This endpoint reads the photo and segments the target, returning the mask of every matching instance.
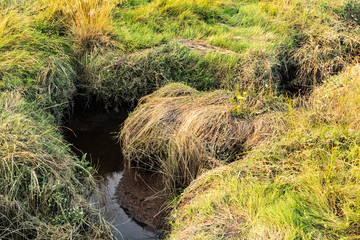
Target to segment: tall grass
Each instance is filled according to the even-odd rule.
[[[0,204],[0,239],[112,239],[112,234],[109,228],[100,215],[86,200],[94,187],[95,183],[86,162],[76,159],[69,151],[69,147],[63,140],[57,128],[53,126],[55,118],[43,111],[37,110],[36,102],[27,103],[18,92],[1,92],[0,97]]]
[[[52,26],[49,22],[43,21],[39,23],[38,15],[34,15],[31,9],[19,11],[11,7],[6,8],[0,8],[0,90],[16,90],[26,92],[27,98],[32,100],[39,99],[39,107],[47,107],[68,101],[76,91],[73,83],[75,72],[72,62],[69,40],[56,35],[53,30],[46,30]],[[60,120],[62,113],[63,107],[53,108],[52,111]]]
[[[39,0],[37,1],[44,2],[48,7],[48,11],[50,11],[63,21],[65,25],[69,30],[78,48],[82,49],[86,49],[95,44],[101,44],[108,45],[111,41],[111,34],[113,30],[111,23],[112,13],[116,5],[122,2],[122,0],[69,0],[61,1]]]

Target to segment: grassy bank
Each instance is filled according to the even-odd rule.
[[[103,99],[108,107],[116,108],[127,105],[134,106],[140,98],[171,82],[181,82],[203,91],[222,89],[234,91],[257,91],[265,88],[280,91],[289,90],[294,92],[300,90],[305,91],[322,82],[325,77],[336,74],[353,61],[359,44],[358,27],[352,16],[357,4],[347,4],[347,1],[276,1],[167,1],[159,0],[157,1],[125,1],[114,8],[114,14],[111,23],[111,41],[94,48],[81,57],[82,74],[79,81],[80,90],[88,97]]]
[[[0,172],[0,239],[113,239],[110,224],[104,221],[99,211],[86,201],[95,188],[95,182],[92,176],[94,172],[85,160],[80,160],[71,153],[69,146],[64,140],[57,125],[62,122],[64,116],[69,109],[69,103],[75,94],[78,70],[75,57],[80,53],[82,42],[74,30],[77,25],[71,22],[70,14],[52,4],[60,4],[60,2],[48,1],[11,1],[0,2]]]
[[[220,47],[241,54],[241,59],[239,60],[240,72],[233,77],[237,79],[237,87],[248,88],[250,84],[263,84],[269,82],[269,78],[273,81],[293,87],[308,85],[312,85],[315,73],[317,81],[321,81],[325,75],[335,73],[342,69],[346,63],[352,62],[354,51],[359,43],[356,32],[358,27],[349,22],[349,13],[354,10],[357,6],[346,5],[346,1],[314,1],[310,0],[302,1],[279,1],[275,0],[267,1],[174,1],[159,0],[155,1],[128,1],[123,4],[116,15],[119,19],[117,25],[118,35],[125,48],[129,51],[156,46],[179,38],[186,39],[203,40],[214,46]]]
[[[325,84],[314,91],[309,100],[301,106],[290,108],[288,114],[276,114],[278,118],[283,119],[287,124],[279,126],[279,132],[268,143],[256,148],[245,157],[229,166],[216,169],[203,175],[191,184],[183,194],[173,214],[174,224],[170,239],[200,239],[344,239],[356,239],[360,236],[359,227],[359,153],[359,99],[358,94],[360,89],[359,80],[360,68],[358,65],[336,77],[328,79]]]
[[[94,209],[85,199],[93,190],[95,183],[92,174],[87,162],[78,160],[69,150],[69,146],[64,142],[58,128],[54,126],[54,117],[37,109],[37,102],[27,103],[19,92],[2,92],[0,98],[0,155],[1,159],[0,168],[0,239],[7,239],[95,239],[111,239],[112,235],[108,224],[104,222],[98,211]]]
[[[198,175],[206,170],[231,162],[238,155],[261,143],[274,131],[275,119],[267,113],[272,109],[281,109],[285,107],[281,100],[277,104],[271,98],[264,95],[243,96],[220,90],[208,93],[202,93],[182,84],[170,84],[151,94],[141,99],[139,105],[126,121],[119,137],[123,148],[124,155],[128,162],[128,167],[136,167],[137,169],[150,170],[161,174],[167,193],[174,193],[190,184]]]

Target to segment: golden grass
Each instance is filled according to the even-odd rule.
[[[249,119],[233,118],[231,111],[234,107],[228,99],[236,96],[230,92],[219,91],[203,94],[191,88],[181,84],[171,84],[141,99],[138,107],[129,117],[126,121],[119,137],[121,142],[128,167],[133,166],[141,169],[154,171],[162,174],[167,190],[172,191],[186,186],[193,180],[205,169],[209,169],[221,165],[250,148],[262,142],[275,123],[270,116],[260,116]]]

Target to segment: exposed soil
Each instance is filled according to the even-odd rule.
[[[146,223],[153,230],[160,235],[164,235],[164,231],[170,230],[164,219],[165,219],[168,213],[169,209],[166,204],[166,199],[163,193],[163,184],[159,175],[141,172],[135,173],[135,170],[129,170],[124,173],[122,180],[118,186],[116,195],[122,207],[126,208],[132,217],[133,216],[138,221]]]

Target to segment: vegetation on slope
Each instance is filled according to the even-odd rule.
[[[0,90],[16,90],[22,92],[26,92],[26,97],[30,100],[38,99],[38,106],[46,107],[68,101],[74,93],[74,87],[73,80],[75,71],[71,63],[70,46],[69,39],[58,37],[56,26],[53,26],[40,15],[34,15],[33,11],[18,10],[12,7],[0,8]],[[55,108],[53,113],[60,117],[63,108]]]
[[[220,90],[204,94],[182,84],[170,84],[151,94],[141,99],[139,105],[126,121],[123,127],[120,137],[124,155],[128,162],[128,167],[135,167],[141,169],[150,170],[161,174],[167,193],[174,193],[178,190],[187,186],[201,173],[205,170],[219,166],[232,160],[234,156],[248,150],[263,141],[273,131],[273,127],[276,123],[271,116],[263,114],[270,109],[281,108],[281,104],[275,104],[259,95],[256,100],[250,100],[251,96],[244,98],[239,95],[237,102],[233,93]],[[242,119],[232,116],[241,115]],[[243,110],[246,105],[247,111]],[[229,98],[234,101],[230,103]],[[233,103],[238,107],[235,109]],[[253,113],[249,110],[253,108]],[[259,112],[254,113],[255,109]]]
[[[114,10],[111,35],[112,43],[99,46],[82,55],[80,62],[82,74],[79,81],[80,91],[88,97],[95,97],[104,101],[108,107],[134,106],[140,98],[171,82],[184,82],[198,90],[207,91],[217,89],[225,89],[233,91],[255,91],[264,89],[281,90],[286,89],[290,90],[307,89],[322,82],[326,75],[335,75],[354,59],[359,45],[358,26],[351,17],[357,4],[346,4],[346,1],[323,1],[301,0],[283,1],[278,0],[264,1],[199,1],[172,1],[158,0],[149,2],[145,0],[131,0],[117,5]]]
[[[80,161],[70,151],[68,145],[63,139],[55,124],[61,121],[68,102],[75,94],[76,75],[78,71],[74,56],[78,53],[78,40],[74,41],[74,33],[68,34],[66,15],[43,1],[10,1],[0,2],[0,164],[0,239],[113,239],[110,225],[104,221],[98,210],[89,204],[87,199],[94,189],[95,185],[91,169],[86,161]],[[47,3],[56,4],[55,0]]]
[[[299,0],[284,1],[280,0],[260,1],[237,1],[229,0],[221,1],[217,0],[207,1],[203,0],[193,1],[188,0],[182,1],[157,0],[149,2],[145,0],[139,1],[133,1],[125,2],[118,11],[119,20],[117,24],[118,34],[125,48],[131,51],[143,48],[151,47],[180,38],[199,40],[204,40],[213,45],[242,54],[236,69],[240,72],[233,72],[231,77],[236,78],[237,85],[230,85],[233,87],[248,88],[250,84],[256,86],[269,82],[269,78],[277,83],[293,86],[312,85],[315,73],[317,81],[321,81],[325,75],[336,73],[353,60],[354,52],[359,44],[357,33],[359,27],[350,23],[346,16],[355,8],[348,4],[344,7],[346,1],[327,1]]]
[[[288,115],[280,114],[276,117],[283,120],[288,124],[279,126],[279,132],[271,141],[253,150],[244,158],[227,167],[219,168],[205,174],[192,183],[182,196],[173,214],[174,220],[173,231],[169,239],[200,239],[356,239],[360,237],[359,226],[360,213],[359,204],[360,176],[359,117],[360,66],[356,65],[339,76],[328,79],[325,84],[314,91],[307,103],[295,108],[289,107]]]
[[[91,193],[95,183],[85,161],[80,161],[69,152],[69,147],[63,140],[58,130],[54,125],[54,117],[37,109],[36,102],[27,103],[19,93],[13,92],[5,92],[0,95],[0,214],[0,239],[7,239],[111,239],[112,237],[109,227],[100,216],[85,199]]]

